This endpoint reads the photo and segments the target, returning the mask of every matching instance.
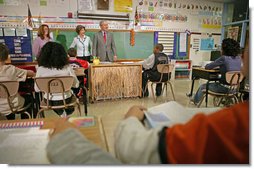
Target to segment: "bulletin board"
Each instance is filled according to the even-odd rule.
[[[0,43],[3,43],[8,47],[11,60],[12,63],[27,62],[33,62],[32,55],[31,38],[30,31],[26,29],[22,30],[22,31],[17,29],[11,28],[7,29],[9,28],[2,29],[1,27],[0,31],[4,30],[2,31],[5,32],[1,34],[0,39]]]
[[[152,54],[154,45],[154,33],[152,32],[135,32],[135,45],[133,46],[130,45],[130,33],[128,32],[122,32],[116,31],[118,32],[112,32],[114,37],[115,42],[117,51],[117,55],[119,59],[142,59],[146,58]],[[53,32],[55,41],[61,43],[64,47],[67,50],[70,46],[73,40],[73,38],[77,36],[76,32],[72,31],[64,30],[54,30]],[[95,32],[89,32],[89,31],[85,33],[88,36],[93,40],[93,35],[94,37]]]

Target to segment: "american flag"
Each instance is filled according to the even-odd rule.
[[[135,26],[137,26],[139,22],[139,16],[137,11],[137,7],[136,5],[135,18]]]
[[[31,12],[30,9],[29,4],[27,4],[28,6],[28,27],[31,31],[33,29],[33,25]]]

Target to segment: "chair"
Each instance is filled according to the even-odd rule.
[[[78,105],[79,114],[81,117],[81,113],[79,101],[75,95],[73,93],[71,102],[70,103],[66,103],[65,99],[65,92],[70,91],[74,80],[75,79],[71,76],[61,76],[57,77],[37,77],[35,78],[35,82],[41,92],[44,94],[46,93],[47,99],[42,99],[40,103],[40,109],[37,115],[37,119],[43,111],[48,110],[61,109],[65,109],[69,107],[73,107],[77,105]],[[59,92],[62,98],[63,102],[63,104],[62,105],[52,106],[49,103],[49,97],[53,94],[59,94]]]
[[[161,80],[157,81],[148,80],[147,84],[145,88],[145,92],[146,91],[148,87],[148,83],[151,82],[151,89],[153,97],[154,102],[156,102],[157,98],[158,97],[155,97],[153,86],[154,84],[158,84],[160,83],[164,84],[163,86],[162,93],[161,93],[162,95],[166,86],[166,97],[167,95],[167,84],[171,85],[170,86],[171,92],[172,92],[173,100],[175,100],[174,92],[172,86],[171,81],[170,83],[171,73],[174,67],[174,64],[170,64],[172,63],[168,64],[158,64],[157,67],[158,72],[161,74],[160,79]],[[166,77],[166,79],[164,75],[168,76]]]
[[[80,84],[79,88],[81,88],[83,93],[83,95],[82,99],[84,106],[85,114],[87,117],[87,99],[88,101],[87,94],[88,92],[86,86],[85,88],[85,83],[88,83],[87,80],[85,72],[85,68],[81,67],[77,68],[73,68],[75,72],[75,73],[78,78],[80,82]]]
[[[31,107],[32,105],[32,103],[30,103],[23,107],[15,107],[15,106],[12,102],[14,98],[18,95],[19,83],[18,81],[1,81],[0,84],[0,98],[2,103],[8,103],[8,108],[5,110],[0,112],[0,114],[5,116],[11,113],[16,114],[25,113],[29,118],[30,119],[31,117],[29,113],[28,114],[27,109]]]
[[[209,90],[208,89],[208,94],[214,97],[213,102],[215,107],[216,106],[220,106],[220,105],[224,100],[224,105],[228,105],[238,103],[239,101],[237,96],[239,91],[241,81],[242,81],[244,77],[242,73],[239,71],[230,71],[226,73],[226,82],[228,83],[227,88],[228,86],[228,92],[226,93],[221,93],[213,92]],[[199,104],[198,105],[199,108],[205,98],[205,94],[204,94]],[[205,93],[206,91],[204,90],[203,92]],[[231,103],[229,102],[234,101]]]

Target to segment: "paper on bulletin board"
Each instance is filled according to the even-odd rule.
[[[187,41],[187,34],[185,33],[180,33],[179,49],[179,52],[186,52],[186,51],[187,45],[186,47]]]
[[[17,28],[16,31],[17,36],[20,36],[27,37],[27,29],[25,28]]]
[[[90,0],[78,0],[78,10],[79,12],[83,11],[92,10],[92,1]]]
[[[7,36],[15,36],[15,28],[4,28],[4,35]]]
[[[45,0],[40,0],[40,6],[47,6],[47,1]]]
[[[132,0],[114,0],[114,10],[117,12],[132,12]]]
[[[214,43],[214,39],[212,38],[202,38],[201,41],[201,45],[200,50],[213,50]]]
[[[3,31],[1,27],[0,30],[0,36],[3,36]]]
[[[14,6],[19,6],[21,2],[19,1],[21,0],[9,0],[7,1],[5,0],[5,5]]]

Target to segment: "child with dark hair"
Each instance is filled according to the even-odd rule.
[[[38,66],[39,66],[36,73],[36,77],[40,77],[61,76],[72,76],[74,77],[74,81],[73,86],[75,88],[79,87],[79,82],[75,73],[71,66],[69,64],[68,60],[68,56],[64,48],[61,44],[54,42],[49,42],[44,45],[38,58]],[[61,94],[54,94],[50,99],[50,104],[55,106],[60,104],[64,101],[60,100],[62,99]],[[62,109],[54,110],[56,113],[62,117],[64,117],[73,113],[74,109],[74,106],[73,108],[69,108],[65,109],[65,111]],[[66,103],[69,103],[73,94],[72,91],[69,91],[65,93]],[[36,84],[35,85],[35,91],[39,91],[39,90]],[[45,93],[44,98],[46,98],[46,94]]]
[[[238,42],[232,39],[228,38],[227,38],[223,40],[222,45],[222,56],[217,59],[213,62],[205,66],[205,69],[213,69],[217,67],[219,67],[221,75],[221,77],[220,81],[212,83],[209,83],[209,90],[213,92],[220,93],[227,93],[229,89],[228,88],[225,84],[227,84],[225,76],[226,72],[231,71],[240,71],[241,69],[241,59],[239,55],[240,51],[240,46]],[[199,88],[194,97],[192,100],[196,106],[200,101],[204,94],[202,91],[206,89],[206,84],[202,84]]]
[[[89,65],[89,62],[85,60],[79,59],[77,57],[77,50],[74,48],[69,48],[67,52],[69,57],[69,62],[73,68],[77,68],[82,67],[85,69],[88,69]]]
[[[7,46],[1,43],[0,44],[0,81],[25,81],[27,77],[34,77],[35,75],[36,74],[32,71],[19,68],[12,65],[7,65],[5,64],[8,59],[9,53]],[[15,107],[20,108],[30,103],[31,101],[31,96],[29,95],[23,95],[23,97],[18,94],[17,96],[13,98],[12,102],[14,106]],[[0,112],[3,111],[8,110],[8,103],[3,101],[2,102],[0,97]],[[10,112],[9,114],[5,114],[6,118],[9,119],[15,119],[15,114],[13,114]],[[22,113],[21,116],[22,120],[24,118],[28,118],[28,116],[27,115]],[[27,111],[31,114],[32,109],[30,109]]]
[[[149,93],[148,88],[145,90],[148,80],[157,81],[159,81],[161,76],[162,75],[158,72],[157,67],[158,64],[167,64],[168,62],[168,56],[164,53],[163,52],[164,48],[163,44],[156,44],[154,47],[153,52],[149,57],[139,63],[142,63],[143,70],[144,70],[142,74],[142,89],[144,97],[148,97]],[[161,94],[162,89],[162,85],[163,84],[160,83],[156,84],[156,96],[160,96]],[[163,78],[164,79],[168,78],[166,74]]]

